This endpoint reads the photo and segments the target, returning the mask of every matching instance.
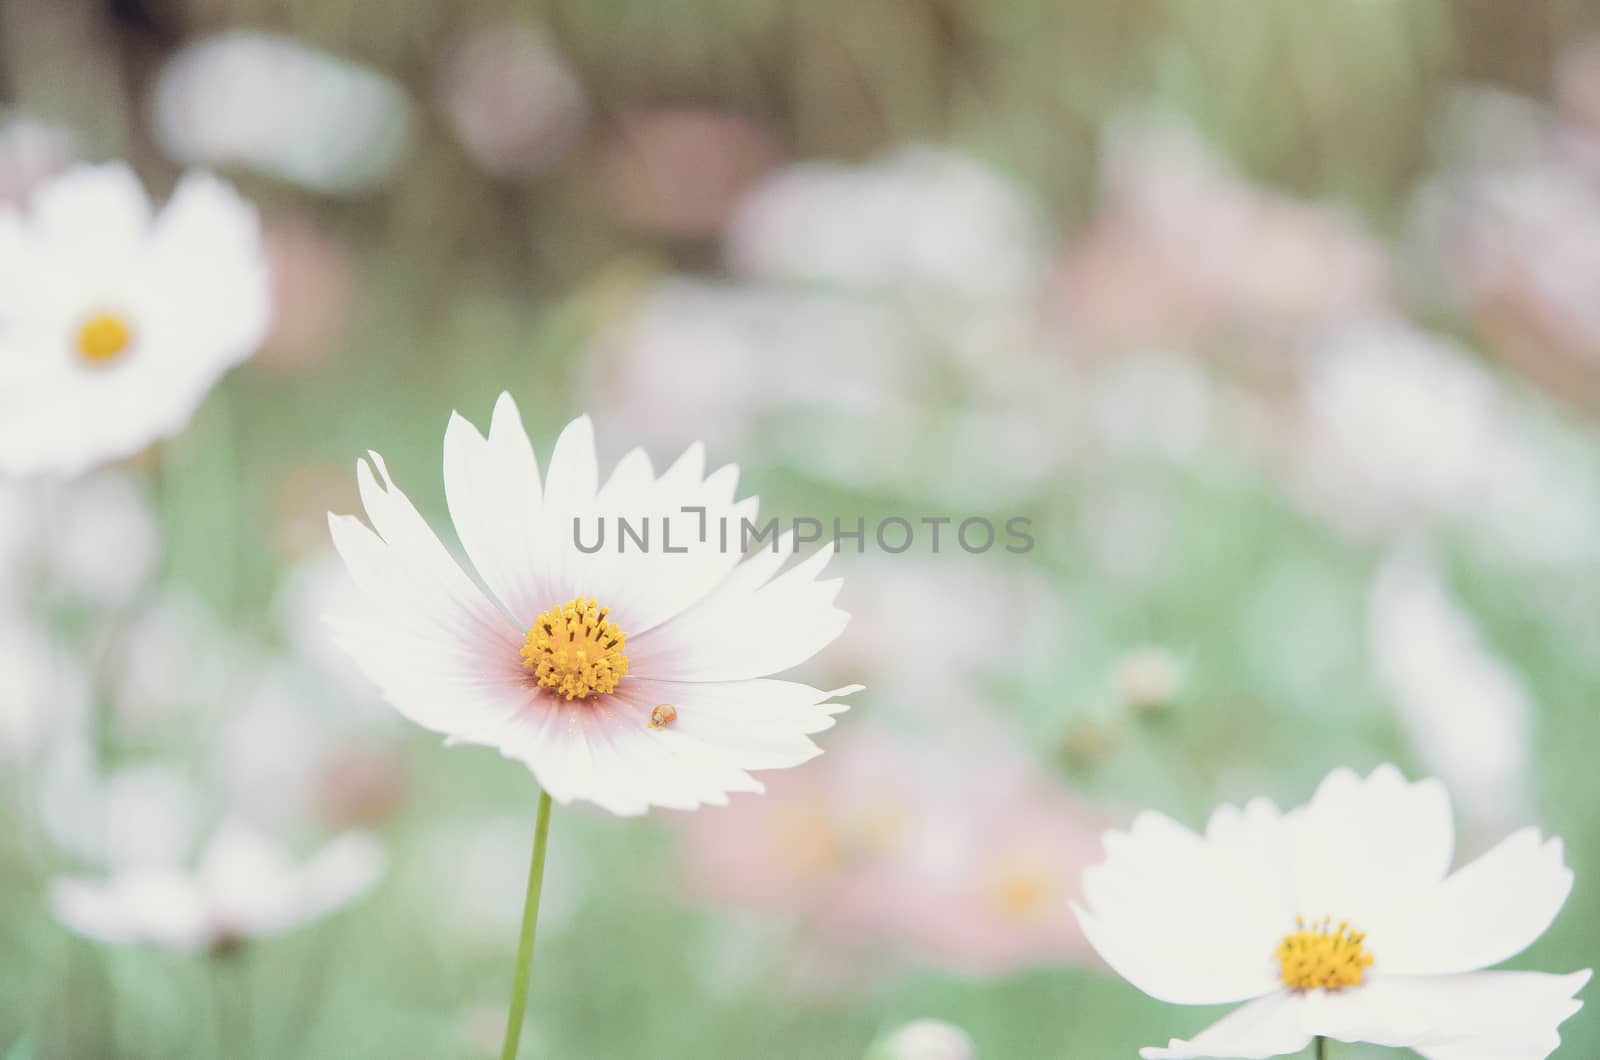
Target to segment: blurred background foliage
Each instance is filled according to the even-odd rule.
[[[1595,567],[1600,341],[1514,282],[1529,269],[1506,229],[1471,245],[1511,276],[1512,306],[1438,280],[1462,259],[1427,239],[1427,189],[1454,189],[1487,98],[1491,149],[1596,119],[1596,75],[1566,64],[1600,28],[1600,8],[1573,0],[983,2],[979,0],[527,0],[9,0],[0,11],[0,104],[72,134],[71,156],[129,158],[163,192],[189,161],[213,161],[260,205],[275,246],[281,330],[267,350],[223,384],[183,438],[129,466],[159,530],[158,570],[127,614],[166,594],[199,601],[208,631],[172,657],[171,684],[189,682],[215,638],[248,640],[250,656],[293,654],[306,622],[283,618],[288,586],[326,557],[322,512],[356,510],[351,459],[377,448],[437,526],[445,520],[438,447],[449,409],[482,423],[501,389],[515,393],[541,452],[571,415],[594,409],[610,458],[643,441],[660,461],[703,434],[775,513],[1030,515],[1040,544],[1030,556],[843,557],[851,633],[810,671],[870,686],[824,747],[862,727],[922,744],[958,744],[978,722],[996,725],[1089,828],[1153,806],[1196,824],[1214,802],[1265,793],[1292,804],[1330,767],[1387,761],[1446,775],[1463,810],[1466,853],[1529,820],[1566,836],[1579,884],[1557,927],[1518,965],[1563,971],[1592,963],[1600,943],[1600,787],[1591,762],[1600,734],[1600,568]],[[377,827],[393,852],[390,878],[362,908],[244,955],[196,960],[74,942],[44,911],[44,880],[107,856],[66,850],[36,816],[38,762],[20,767],[0,869],[0,1057],[217,1056],[212,1014],[242,998],[257,1056],[489,1056],[497,1042],[535,789],[519,767],[367,720],[338,738],[381,759],[378,808],[291,820],[283,830],[304,839],[352,820]],[[580,810],[557,814],[550,927],[541,937],[529,1056],[853,1060],[887,1027],[923,1015],[963,1024],[990,1060],[1120,1056],[1202,1025],[1210,1014],[1168,1010],[1097,968],[1076,941],[999,966],[829,923],[828,896],[737,893],[697,875],[694,852],[724,812],[623,822]],[[876,180],[909,145],[933,145],[981,171],[933,191],[917,225],[970,224],[978,235],[952,252],[959,288],[1001,271],[1014,197],[1042,251],[1017,303],[894,290],[740,261],[734,218],[787,167],[820,160]],[[1453,342],[1443,377],[1485,372],[1499,396],[1473,444],[1437,457],[1457,422],[1427,374],[1388,383],[1410,403],[1334,427],[1376,437],[1345,492],[1316,497],[1317,361],[1372,319]],[[261,30],[337,58],[337,70],[242,80],[226,114],[246,134],[288,123],[287,143],[373,145],[342,171],[173,143],[218,84],[200,79],[163,112],[160,85],[186,48],[236,29]],[[1317,313],[1174,301],[1142,251],[1120,260],[1125,186],[1185,180],[1164,254],[1200,256],[1204,290],[1301,268],[1313,303],[1370,251],[1380,293]],[[240,701],[227,679],[205,685],[192,711],[151,730],[117,720],[115,666],[100,674],[112,719],[108,768],[178,761],[209,813],[228,802],[208,762]],[[1540,470],[1508,475],[1532,496],[1466,491],[1417,515],[1406,468],[1477,463],[1504,443]],[[1285,240],[1219,244],[1215,219],[1241,202],[1290,213]],[[1180,121],[1195,152],[1118,155],[1130,114]],[[366,693],[317,677],[296,686],[311,718],[357,716]],[[831,239],[895,240],[825,200],[811,221]],[[856,310],[883,303],[905,358],[860,337]],[[721,826],[750,852],[784,823],[729,812]],[[1600,1051],[1593,1018],[1566,1027],[1566,1057]],[[1093,318],[1120,297],[1132,307],[1133,338]],[[354,126],[330,118],[368,89],[375,102]],[[1573,213],[1553,226],[1600,240],[1593,216]],[[1600,291],[1600,268],[1580,256],[1566,276]],[[1559,158],[1594,193],[1600,169]],[[882,202],[918,195],[915,171]],[[1421,540],[1430,574],[1407,582]],[[250,753],[297,756],[293,738]],[[640,385],[638,356],[667,362]],[[959,796],[961,767],[937,774]]]

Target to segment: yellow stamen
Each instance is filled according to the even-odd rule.
[[[626,635],[608,617],[608,609],[598,606],[593,599],[578,598],[540,614],[528,633],[520,653],[524,668],[533,675],[538,685],[570,700],[611,693],[628,671],[628,660],[623,651]]]
[[[1330,918],[1308,925],[1304,918],[1297,918],[1297,931],[1285,937],[1276,950],[1284,986],[1298,990],[1324,989],[1335,990],[1362,984],[1364,972],[1375,960],[1364,946],[1365,935],[1352,929],[1347,922],[1340,922],[1336,928]]]
[[[89,317],[79,328],[76,339],[78,352],[86,360],[96,364],[103,364],[111,361],[124,353],[132,343],[132,331],[127,321],[119,315],[102,312]]]

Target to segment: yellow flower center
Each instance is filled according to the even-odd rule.
[[[570,700],[612,692],[628,671],[628,660],[623,651],[626,634],[607,618],[608,609],[598,606],[593,599],[578,598],[540,614],[528,633],[520,654],[525,669],[533,675],[538,685]]]
[[[1032,920],[1045,909],[1052,892],[1051,883],[1043,874],[1035,870],[1018,867],[1004,873],[991,881],[987,895],[989,903],[996,912],[1007,918],[1022,921]]]
[[[1284,985],[1295,990],[1327,989],[1334,990],[1361,985],[1365,971],[1375,960],[1364,946],[1365,935],[1352,929],[1347,922],[1341,922],[1335,927],[1330,918],[1308,925],[1303,918],[1297,918],[1297,931],[1285,937],[1276,950]]]
[[[97,364],[105,364],[122,355],[132,343],[132,333],[129,323],[119,315],[103,312],[94,315],[85,320],[77,332],[76,343],[79,354],[87,361]]]

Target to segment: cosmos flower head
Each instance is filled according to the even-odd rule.
[[[269,317],[269,284],[256,211],[223,182],[204,172],[184,176],[167,204],[156,213],[136,175],[125,164],[75,167],[39,188],[26,210],[0,209],[0,473],[69,475],[134,453],[181,430],[219,377],[254,351],[265,335]]]
[[[386,857],[377,839],[360,831],[343,834],[305,862],[296,862],[287,850],[246,824],[228,820],[218,828],[193,871],[169,865],[142,865],[120,869],[107,880],[65,876],[52,881],[48,901],[56,918],[76,933],[108,943],[149,943],[181,953],[223,949],[257,938],[279,935],[327,915],[365,895],[383,875]]]
[[[653,805],[684,809],[727,801],[728,792],[763,790],[749,771],[793,766],[821,753],[809,736],[830,727],[848,689],[827,691],[769,677],[809,659],[841,633],[849,616],[832,604],[840,581],[818,579],[831,551],[826,547],[782,571],[793,542],[743,556],[701,529],[756,518],[757,499],[735,500],[738,470],[732,465],[707,473],[703,446],[694,445],[658,477],[643,450],[631,451],[602,482],[590,420],[581,416],[562,431],[543,475],[512,398],[501,395],[486,439],[461,416],[452,417],[444,443],[445,488],[452,521],[483,589],[442,545],[375,453],[357,471],[370,528],[352,516],[331,516],[333,539],[361,593],[332,620],[338,640],[402,715],[459,743],[493,747],[526,765],[555,801],[590,801],[620,815],[641,814]],[[574,521],[647,518],[661,531],[654,548],[579,549]]]
[[[1343,768],[1326,777],[1310,803],[1285,814],[1265,798],[1216,810],[1201,835],[1158,813],[1140,814],[1129,830],[1106,835],[1107,860],[1084,874],[1085,901],[1076,911],[1086,936],[1110,966],[1151,997],[1176,1004],[1207,1005],[1243,1002],[1240,1008],[1193,1038],[1141,1050],[1145,1060],[1272,1057],[1302,1052],[1317,1038],[1413,1049],[1427,1060],[1532,1060],[1548,1056],[1560,1043],[1557,1026],[1582,1006],[1574,997],[1592,974],[1587,970],[1567,975],[1486,970],[1526,949],[1551,925],[1573,886],[1559,840],[1525,828],[1466,866],[1450,874],[1454,842],[1449,796],[1437,780],[1408,783],[1393,766],[1381,766],[1365,779]]]

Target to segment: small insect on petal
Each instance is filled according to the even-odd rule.
[[[648,727],[652,729],[662,729],[674,722],[678,716],[676,708],[670,704],[660,704],[653,709]]]

